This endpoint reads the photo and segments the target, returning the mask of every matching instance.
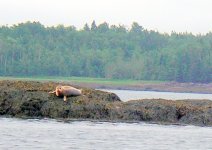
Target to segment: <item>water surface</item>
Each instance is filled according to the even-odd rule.
[[[102,122],[80,121],[74,121],[66,123],[64,122],[59,122],[55,120],[44,119],[40,120],[32,119],[25,120],[10,118],[0,118],[0,150],[9,149],[21,150],[26,149],[43,149],[41,150],[49,149],[53,150],[62,149],[86,149],[97,150],[101,149],[106,150],[123,149],[139,149],[146,150],[144,149],[171,150],[169,149],[177,150],[181,149],[204,150],[212,150],[212,127],[185,126],[181,126],[169,125],[169,126],[141,123],[118,123]]]
[[[122,101],[134,100],[139,99],[158,99],[158,98],[171,100],[175,100],[192,99],[197,99],[195,100],[202,99],[200,100],[205,99],[212,100],[212,94],[208,94],[192,93],[180,93],[168,92],[164,92],[146,91],[141,91],[123,90],[114,90],[106,89],[102,89],[100,90],[105,91],[112,92],[118,95]]]

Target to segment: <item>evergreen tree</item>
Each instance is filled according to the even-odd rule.
[[[97,27],[96,23],[95,22],[94,20],[91,25],[91,31],[96,31]]]

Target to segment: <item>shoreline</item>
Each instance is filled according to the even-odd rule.
[[[144,91],[167,92],[183,93],[212,94],[212,83],[182,83],[170,81],[151,81],[121,80],[108,79],[98,78],[94,78],[74,77],[23,77],[0,77],[0,81],[6,80],[11,81],[9,80],[20,81],[32,81],[47,82],[68,83],[73,85],[96,89],[102,89],[121,90],[125,90]]]
[[[30,117],[26,116],[20,117],[16,117],[9,115],[0,115],[0,119],[4,118],[8,119],[12,119],[29,120],[27,119],[32,120],[30,119],[37,120],[50,120],[58,122],[66,123],[75,122],[85,122],[89,121],[89,122],[110,123],[121,123],[132,124],[136,123],[140,124],[158,125],[165,125],[182,126],[191,126],[206,127],[212,127],[211,125],[192,124],[181,123],[173,122],[175,123],[169,122],[152,121],[148,121],[130,120],[124,120],[120,119],[115,120],[101,119],[97,119],[75,118],[51,118],[45,117],[47,118],[39,117]]]
[[[98,89],[102,89],[119,90],[123,90],[142,91],[148,91],[161,92],[165,92],[184,93],[188,93],[205,94],[212,94],[212,83],[206,84],[188,83],[167,82],[165,83],[152,83],[150,84],[146,83],[134,85],[116,85],[92,83],[86,83],[68,82],[74,85],[81,86],[89,88]]]

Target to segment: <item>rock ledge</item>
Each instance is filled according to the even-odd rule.
[[[133,100],[126,102],[120,101],[119,97],[112,93],[86,88],[82,88],[84,96],[68,97],[68,102],[64,102],[63,98],[59,98],[54,95],[49,94],[48,92],[54,90],[58,83],[54,82],[16,81],[2,80],[0,83],[0,115],[9,116],[20,117],[41,118],[46,117],[50,118],[79,119],[92,119],[96,120],[119,121],[144,121],[160,123],[181,124],[188,124],[204,126],[212,126],[212,101],[208,100],[185,100],[175,101],[159,99],[153,99]],[[81,88],[80,86],[75,88]]]

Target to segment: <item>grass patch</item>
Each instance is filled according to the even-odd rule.
[[[48,77],[0,77],[0,80],[15,80],[32,81],[65,81],[79,83],[93,83],[107,85],[128,85],[145,84],[152,84],[163,83],[166,81],[152,81],[138,80],[120,79],[115,79],[99,78],[81,77],[56,77],[50,76]]]

